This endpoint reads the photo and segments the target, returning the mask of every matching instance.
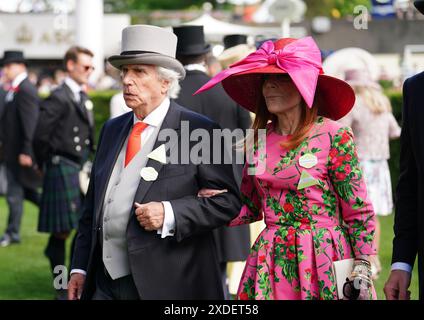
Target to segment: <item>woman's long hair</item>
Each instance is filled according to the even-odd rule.
[[[368,86],[352,86],[357,96],[361,98],[367,108],[368,108],[375,114],[386,112],[391,112],[392,110],[390,101],[387,96],[383,93],[381,89],[375,88]]]
[[[294,149],[299,146],[302,141],[306,138],[310,130],[314,124],[317,118],[318,113],[318,109],[317,102],[314,102],[312,108],[308,108],[308,107],[302,98],[301,105],[301,117],[299,123],[294,132],[287,141],[281,143],[281,146],[290,150]],[[265,100],[262,95],[261,98],[256,108],[256,116],[252,125],[252,129],[254,130],[254,143],[257,143],[259,129],[264,129],[269,121],[273,122],[275,126],[278,126],[278,121],[277,117],[269,112],[266,106]]]

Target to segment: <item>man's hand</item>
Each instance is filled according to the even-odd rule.
[[[136,208],[135,212],[137,219],[142,227],[144,227],[146,231],[151,231],[158,230],[163,227],[164,217],[164,205],[160,202],[150,202],[146,204],[135,203]]]
[[[410,300],[410,292],[408,289],[410,285],[411,278],[411,274],[409,272],[401,270],[392,270],[388,280],[385,285],[384,290],[385,295],[387,300]]]
[[[28,155],[24,154],[20,154],[19,157],[19,164],[22,166],[27,167],[31,167],[33,163],[32,160],[32,158]]]
[[[86,276],[80,273],[73,273],[70,280],[68,284],[68,300],[79,300],[81,297],[82,292],[85,281]]]

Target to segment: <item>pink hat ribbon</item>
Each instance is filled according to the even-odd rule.
[[[229,69],[224,70],[219,73],[193,94],[197,94],[211,88],[228,77],[232,75],[251,70],[265,67],[271,65],[275,65],[279,68],[287,72],[296,86],[302,96],[309,107],[312,107],[319,74],[322,73],[321,52],[312,37],[306,37],[287,44],[282,49],[276,50],[273,41],[265,41],[256,52],[252,53],[242,60],[231,65]]]

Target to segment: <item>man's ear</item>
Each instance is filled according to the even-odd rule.
[[[68,60],[66,63],[66,68],[68,72],[72,72],[75,68],[75,62],[72,60]]]
[[[169,90],[170,86],[170,81],[168,80],[162,80],[161,87],[161,93],[163,94],[167,94],[165,93]]]

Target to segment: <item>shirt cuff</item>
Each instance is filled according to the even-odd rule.
[[[162,201],[162,203],[164,207],[164,221],[163,225],[161,229],[157,230],[157,234],[160,234],[162,239],[168,236],[174,236],[175,232],[175,218],[173,210],[170,202],[168,201]]]
[[[70,273],[71,275],[75,273],[78,273],[83,275],[86,276],[86,271],[85,271],[81,269],[72,269]]]
[[[412,271],[413,267],[407,263],[401,262],[397,262],[392,264],[391,268],[392,272],[394,270],[400,270],[408,272],[408,273],[412,273]]]

